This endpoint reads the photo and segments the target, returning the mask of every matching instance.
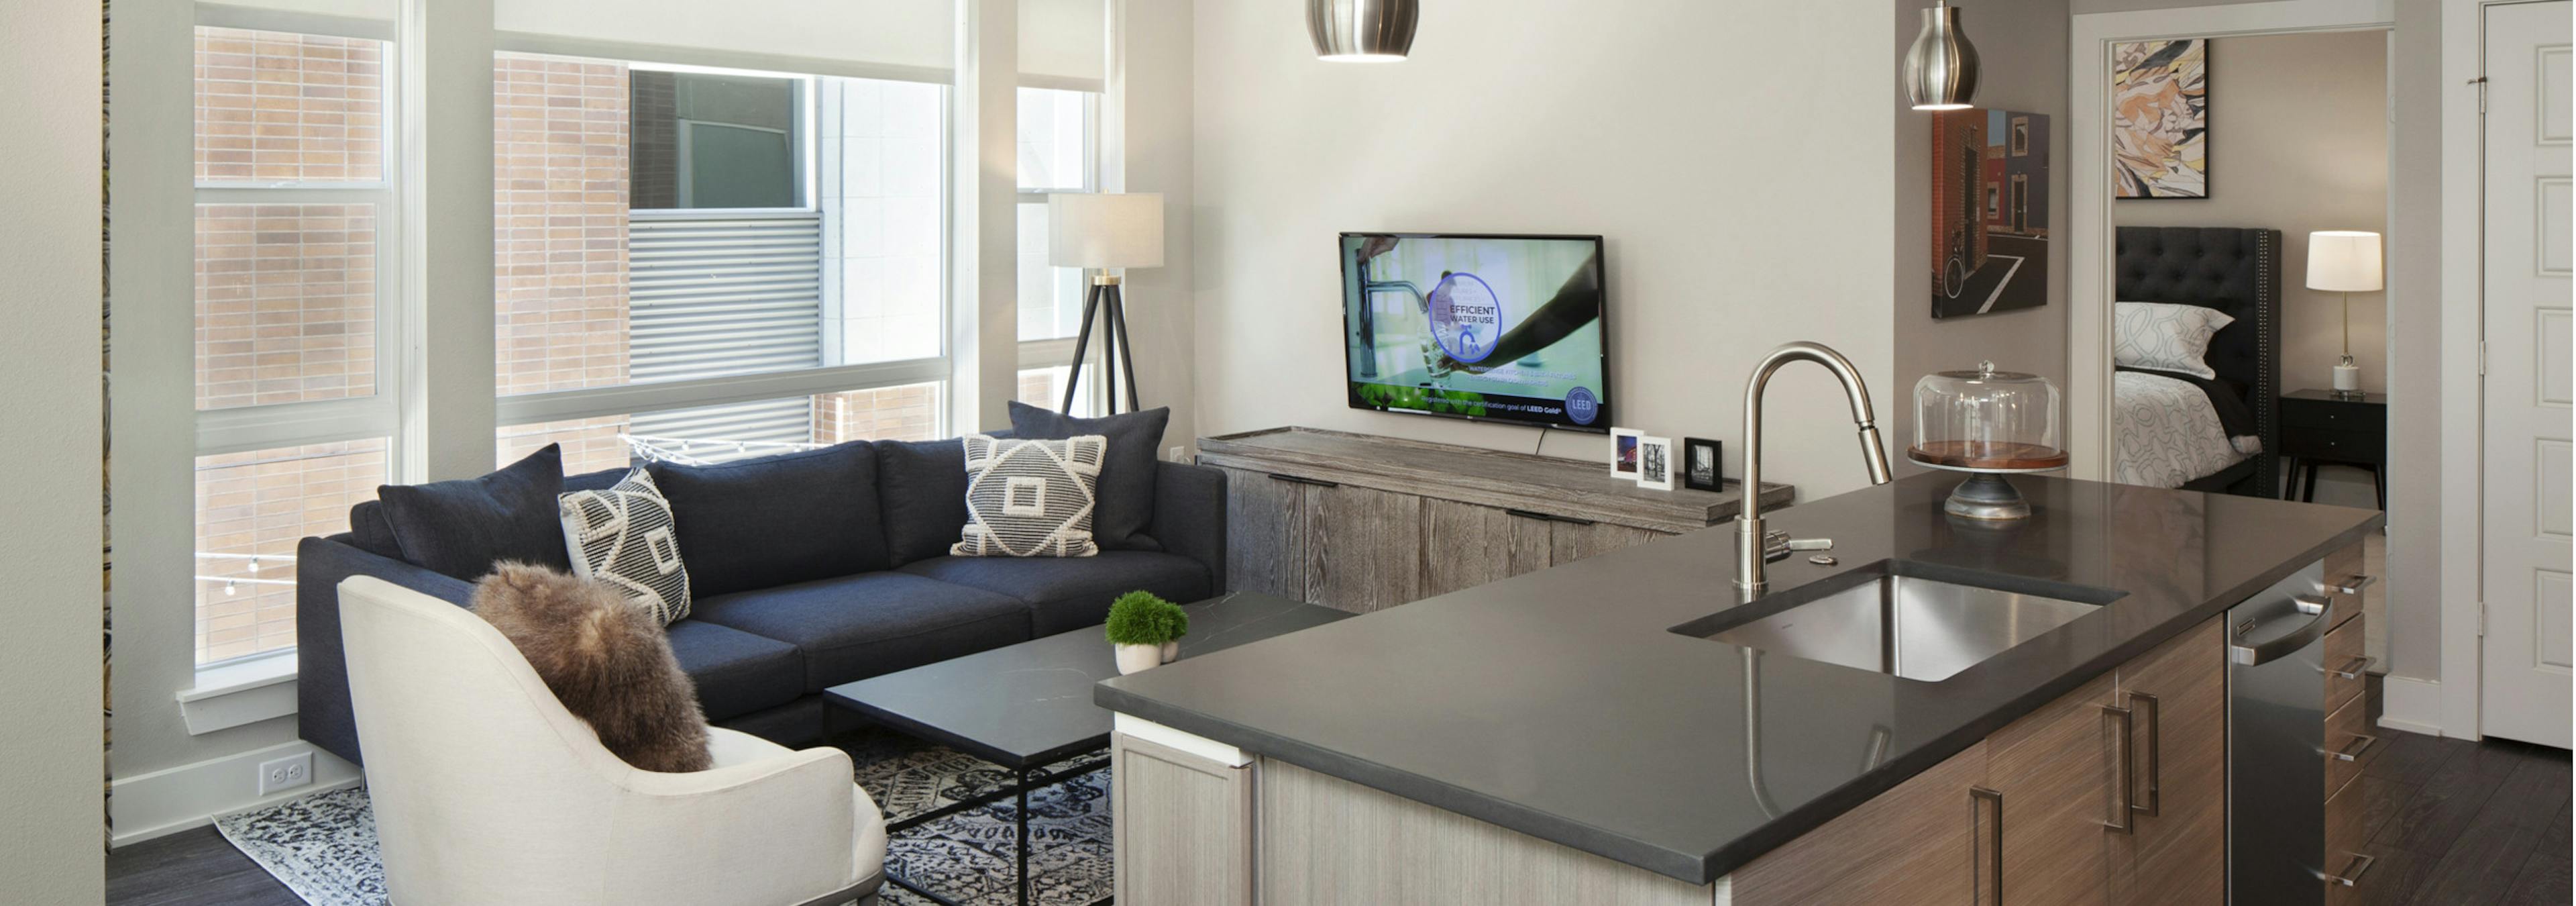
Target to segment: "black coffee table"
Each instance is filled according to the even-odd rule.
[[[1016,799],[1017,903],[1029,904],[1029,792],[1101,770],[1111,762],[1104,756],[1051,772],[1046,767],[1076,756],[1105,752],[1111,735],[1112,715],[1092,703],[1092,685],[1117,675],[1112,649],[1095,626],[828,688],[826,701],[917,738],[937,743],[1006,768],[1014,776],[1011,785],[889,823],[889,834],[1008,798]],[[1187,605],[1192,629],[1179,645],[1182,658],[1266,639],[1346,618],[1348,613],[1251,591]],[[889,872],[887,881],[946,906],[959,904]]]

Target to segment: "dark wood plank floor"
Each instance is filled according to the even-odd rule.
[[[2571,900],[2571,765],[2568,751],[2498,740],[2476,743],[2388,731],[2388,750],[2357,780],[2368,804],[2370,843],[2366,852],[2377,860],[2359,884],[2365,903],[2395,906],[2570,904]],[[300,901],[208,827],[114,850],[107,859],[108,906],[300,906]]]

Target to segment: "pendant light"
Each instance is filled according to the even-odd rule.
[[[1960,23],[1960,11],[1943,0],[1937,0],[1935,7],[1923,10],[1923,29],[1905,56],[1904,83],[1914,110],[1928,111],[1953,110],[1970,107],[1977,85],[1980,66],[1976,51],[1965,35]]]
[[[1307,0],[1307,25],[1319,60],[1339,62],[1391,62],[1405,60],[1414,36],[1419,0]]]

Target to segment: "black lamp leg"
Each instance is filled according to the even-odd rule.
[[[1081,324],[1069,371],[1061,412],[1070,415],[1076,396],[1095,316],[1099,307],[1102,287],[1095,283],[1087,290]]]
[[[1134,357],[1129,342],[1129,328],[1124,314],[1123,295],[1116,286],[1111,286],[1108,300],[1111,322],[1114,332],[1113,337],[1118,349],[1117,362],[1124,370],[1127,388],[1128,412],[1141,411],[1137,390],[1137,382],[1134,371]]]

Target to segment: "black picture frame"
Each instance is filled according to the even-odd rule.
[[[1707,439],[1685,437],[1681,451],[1682,467],[1678,470],[1684,487],[1691,490],[1720,491],[1725,483],[1722,473],[1722,441]],[[1702,450],[1707,454],[1705,461],[1709,466],[1704,472],[1700,467]],[[1701,480],[1704,473],[1707,480]]]

